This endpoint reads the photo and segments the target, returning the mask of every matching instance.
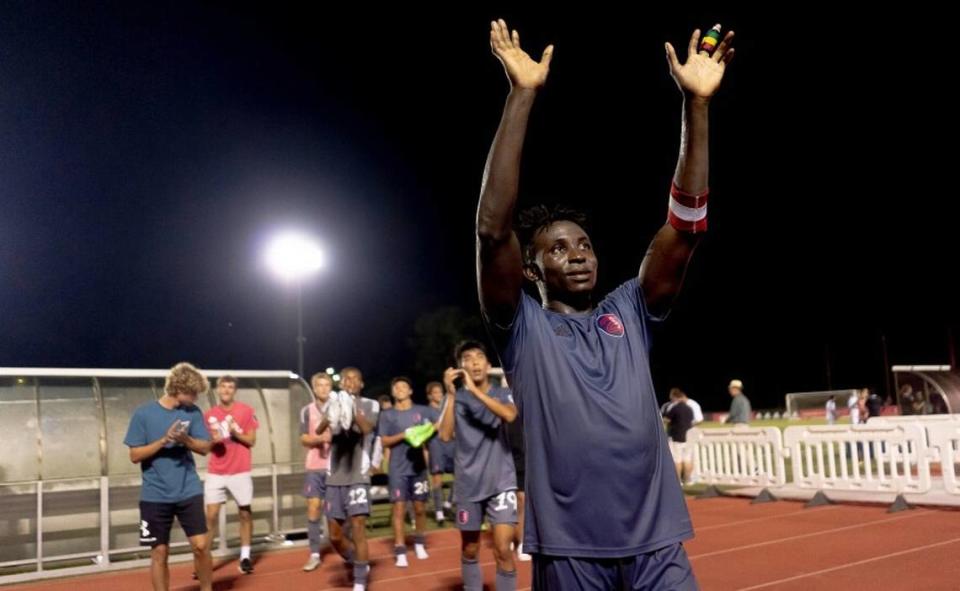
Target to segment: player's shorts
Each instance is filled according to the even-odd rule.
[[[245,473],[228,475],[208,474],[204,483],[204,496],[206,504],[221,504],[227,502],[227,490],[240,507],[249,507],[253,499],[253,480],[250,472]]]
[[[677,442],[671,439],[669,441],[669,448],[675,463],[692,463],[693,459],[693,453],[692,446],[685,443]]]
[[[410,501],[423,502],[427,501],[429,497],[430,486],[427,474],[423,473],[416,476],[389,476],[389,489],[390,501],[394,503]]]
[[[141,545],[153,548],[159,545],[168,545],[173,521],[176,516],[187,537],[207,534],[207,529],[203,495],[197,495],[182,501],[173,503],[164,503],[140,501],[140,541]]]
[[[565,557],[534,554],[533,563],[533,591],[570,591],[624,589],[642,589],[650,591],[698,591],[698,586],[682,543],[676,543],[651,552],[625,558],[597,559]]]
[[[313,498],[324,498],[326,493],[326,483],[327,471],[307,471],[305,475],[303,491],[303,496],[308,499]]]
[[[485,517],[490,526],[501,524],[509,524],[513,525],[518,522],[517,513],[517,498],[515,490],[505,491],[481,501],[473,502],[467,501],[463,502],[457,501],[456,526],[462,531],[480,531]]]
[[[369,516],[370,512],[369,485],[365,484],[356,484],[347,486],[327,486],[325,498],[325,511],[328,518],[343,521],[349,517],[362,516]]]

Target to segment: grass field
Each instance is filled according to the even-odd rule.
[[[777,427],[782,431],[789,426],[814,425],[826,425],[826,419],[802,419],[798,420],[784,419],[772,419],[770,420],[758,420],[752,421],[748,426],[755,427]],[[711,428],[728,427],[731,426],[723,423],[709,421],[705,421],[696,426],[700,428]],[[842,420],[840,424],[844,424]]]

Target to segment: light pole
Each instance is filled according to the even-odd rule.
[[[324,254],[313,240],[305,236],[294,233],[285,233],[278,236],[271,241],[266,252],[266,261],[271,270],[285,281],[295,281],[297,292],[297,323],[298,373],[302,378],[304,374],[304,344],[306,340],[303,332],[302,288],[303,280],[319,270],[324,266],[325,260]]]

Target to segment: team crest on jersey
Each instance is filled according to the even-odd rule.
[[[617,337],[623,337],[625,333],[624,326],[617,316],[613,314],[604,314],[598,317],[597,322],[598,327],[605,333],[610,336]]]
[[[466,525],[469,520],[469,512],[465,510],[459,510],[457,516],[458,514],[458,522],[462,525]]]
[[[566,337],[572,337],[573,334],[569,327],[565,324],[561,323],[554,327],[554,331],[557,336]]]

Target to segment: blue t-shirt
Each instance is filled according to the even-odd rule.
[[[516,475],[511,451],[504,426],[500,418],[470,392],[461,388],[456,392],[456,403],[453,410],[455,414],[455,442],[456,446],[454,494],[457,500],[479,502],[507,491],[516,490]],[[486,394],[504,404],[513,404],[513,398],[509,389],[493,386]]]
[[[203,489],[196,470],[193,453],[180,443],[169,443],[153,456],[141,462],[142,478],[143,482],[140,500],[161,503],[175,503],[203,494]],[[201,440],[209,439],[202,412],[198,407],[182,407],[170,410],[155,401],[146,403],[137,408],[132,417],[123,443],[130,447],[141,447],[164,437],[174,421],[190,421],[188,432],[190,437]]]
[[[407,428],[429,422],[433,422],[426,407],[419,405],[413,405],[410,409],[400,410],[394,408],[384,411],[381,415],[378,428],[380,436],[390,436],[403,433]],[[426,464],[423,447],[413,448],[406,441],[402,441],[391,448],[389,467],[389,475],[394,476],[418,476],[426,472]]]
[[[453,458],[455,454],[455,441],[442,441],[439,436],[439,429],[438,432],[431,437],[428,443],[428,451],[432,459],[431,463],[438,466],[444,466],[443,458]],[[440,408],[435,408],[431,406],[427,406],[427,415],[431,422],[436,423],[440,420],[442,410],[447,403],[449,397],[445,396]]]
[[[526,453],[526,494],[528,499],[524,535],[524,551],[561,556],[597,557],[626,557],[652,551],[692,537],[692,526],[664,433],[649,368],[650,320],[636,277],[609,294],[590,314],[562,314],[546,310],[535,300],[524,292],[502,349],[502,363],[517,400],[523,422]]]

